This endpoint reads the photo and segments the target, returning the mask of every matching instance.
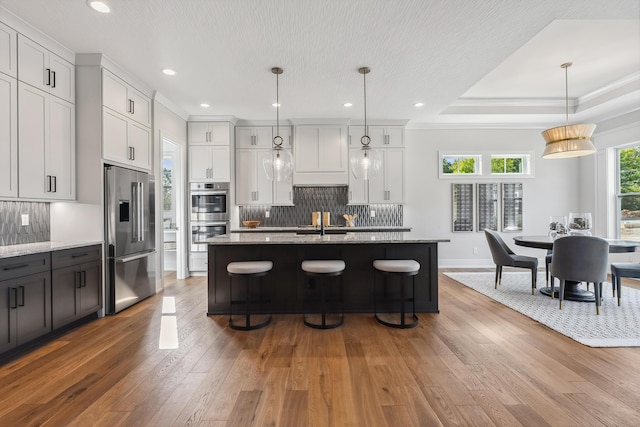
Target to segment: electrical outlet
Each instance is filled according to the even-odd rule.
[[[270,216],[270,212],[271,211],[267,210],[265,212],[265,218],[269,218]]]
[[[478,249],[479,248],[475,247],[473,249],[473,254],[477,254],[476,255],[478,254]]]
[[[29,224],[29,214],[21,214],[21,222],[22,226],[28,226]]]
[[[371,218],[375,218],[376,213],[375,210],[371,210],[370,212],[370,216]]]

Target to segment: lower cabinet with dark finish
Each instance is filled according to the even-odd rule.
[[[101,245],[92,246],[53,252],[52,256],[52,317],[53,329],[56,329],[96,312],[102,308],[102,280]]]
[[[0,264],[0,353],[4,353],[30,341],[51,332],[51,292],[50,253],[46,253],[1,259]]]

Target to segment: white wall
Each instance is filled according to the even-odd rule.
[[[518,235],[547,235],[549,217],[553,215],[564,215],[581,208],[579,196],[579,159],[567,159],[545,160],[541,158],[545,143],[539,130],[440,130],[406,129],[406,204],[404,210],[404,224],[423,235],[431,237],[448,238],[452,242],[439,244],[439,267],[494,267],[483,232],[452,233],[451,184],[455,182],[523,182],[523,231],[515,233],[501,233],[506,242],[514,251],[544,259],[545,251],[514,246],[512,237]],[[438,150],[476,152],[495,152],[534,151],[534,168],[535,178],[509,179],[494,179],[490,177],[462,180],[438,179],[439,163]],[[478,254],[473,254],[473,248],[478,248]]]
[[[156,270],[156,290],[158,291],[164,288],[163,277],[164,264],[162,253],[163,232],[162,221],[163,210],[162,201],[162,154],[163,138],[169,139],[176,144],[182,147],[181,170],[187,171],[187,120],[175,112],[176,108],[167,100],[157,94],[154,103],[153,111],[154,113],[154,129],[153,133],[154,137],[153,149],[154,167],[153,172],[156,177],[156,247],[159,255]],[[187,232],[182,232],[182,248],[188,248],[187,237]],[[182,230],[187,231],[186,216],[183,216],[183,223],[177,226]],[[188,206],[186,198],[183,198],[183,206]],[[182,182],[186,187],[186,179]],[[186,254],[181,258],[186,260]],[[183,194],[187,195],[187,190]]]

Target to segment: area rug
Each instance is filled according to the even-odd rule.
[[[494,290],[494,272],[446,272],[445,275],[479,292],[500,303],[529,317],[574,340],[591,347],[640,347],[640,290],[622,286],[622,306],[617,306],[617,298],[612,297],[611,284],[606,282],[603,286],[604,300],[601,307],[600,315],[596,315],[595,303],[564,301],[562,310],[558,309],[559,301],[543,295],[536,291],[536,295],[531,295],[531,277],[529,272],[504,272],[501,284]],[[538,287],[545,285],[544,273],[538,275]]]

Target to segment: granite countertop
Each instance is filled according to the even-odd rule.
[[[301,226],[275,227],[267,227],[259,226],[255,228],[241,227],[240,228],[231,230],[231,233],[251,233],[260,232],[264,233],[293,232],[304,230],[320,229],[320,227],[309,225],[303,225]],[[411,227],[399,226],[358,226],[354,227],[338,226],[331,225],[326,228],[332,230],[346,230],[350,232],[365,232],[388,231],[393,231],[406,232],[411,231]]]
[[[428,243],[449,242],[449,239],[427,237],[411,232],[389,231],[391,232],[352,232],[344,234],[314,235],[279,232],[270,233],[266,232],[262,233],[232,233],[218,236],[204,240],[203,243],[207,243],[213,245],[233,245],[266,244],[364,244],[387,243]]]
[[[55,251],[99,244],[104,243],[101,241],[80,241],[64,242],[48,241],[46,242],[42,242],[22,244],[4,246],[0,246],[0,258],[5,258]]]

